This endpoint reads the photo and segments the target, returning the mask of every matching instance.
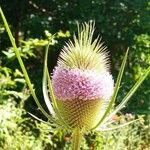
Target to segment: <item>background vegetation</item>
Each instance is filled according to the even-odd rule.
[[[96,24],[96,29],[95,36],[99,34],[101,35],[103,40],[107,46],[110,53],[111,65],[111,71],[115,79],[121,63],[121,61],[128,46],[130,49],[127,65],[119,95],[117,99],[117,104],[138,78],[142,74],[146,67],[150,65],[150,1],[148,0],[91,0],[74,0],[70,1],[60,0],[12,0],[1,0],[0,4],[4,12],[9,23],[20,51],[33,83],[36,88],[36,92],[41,99],[41,104],[46,108],[45,103],[44,105],[41,89],[42,69],[44,48],[47,42],[47,38],[52,34],[57,33],[58,36],[54,39],[54,45],[50,47],[49,60],[49,69],[51,73],[56,64],[57,58],[61,49],[65,43],[77,30],[76,25],[76,21],[81,22],[94,20]],[[36,150],[49,149],[69,149],[70,145],[70,133],[66,133],[54,131],[51,126],[35,121],[27,112],[33,113],[40,118],[45,119],[39,111],[36,106],[30,95],[24,79],[9,40],[1,19],[0,20],[0,115],[0,149],[9,150],[32,149]],[[82,145],[83,149],[133,150],[147,150],[149,146],[148,143],[148,126],[150,110],[150,82],[148,78],[142,85],[123,110],[126,115],[118,114],[115,118],[117,123],[139,117],[144,116],[144,119],[130,126],[117,131],[105,132],[100,135],[97,133],[93,133],[86,135],[86,141],[84,141]]]

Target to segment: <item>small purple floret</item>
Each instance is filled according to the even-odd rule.
[[[114,86],[114,82],[110,73],[106,71],[100,72],[95,71],[97,70],[82,70],[77,68],[75,69],[67,69],[60,66],[59,66],[57,67],[56,67],[53,73],[52,82],[53,87],[55,95],[58,100],[75,100],[73,99],[87,100],[102,99],[109,100],[113,93]]]

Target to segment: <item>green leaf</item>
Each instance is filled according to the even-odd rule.
[[[108,108],[107,106],[106,110],[104,114],[98,123],[93,129],[97,128],[104,120],[107,116],[111,110],[113,106],[113,104],[114,104],[119,90],[121,81],[125,66],[127,58],[128,52],[129,49],[127,49],[126,53],[122,62],[121,66],[117,79],[113,95],[110,102],[109,103]]]
[[[30,96],[22,92],[14,91],[6,90],[2,92],[4,93],[2,94],[8,95],[12,95],[17,98],[21,98],[19,99],[24,100],[28,98]]]
[[[150,65],[145,72],[134,85],[131,89],[123,99],[122,101],[114,110],[106,119],[105,121],[110,120],[108,119],[112,119],[110,118],[123,108],[128,101],[131,97],[136,91],[138,88],[150,73]]]
[[[52,41],[50,40],[54,38],[52,37],[56,35],[53,35],[48,43],[48,44],[45,51],[44,67],[43,72],[43,93],[45,102],[51,114],[55,115],[54,113],[56,113],[57,118],[58,116],[59,121],[69,129],[70,128],[61,116],[60,111],[59,113],[59,108],[58,108],[55,95],[53,89],[51,81],[49,74],[48,67],[47,68],[48,52],[50,44],[53,44],[51,43]],[[48,85],[50,93],[51,101],[48,94],[47,84],[48,82]],[[52,101],[52,105],[51,104]],[[53,107],[51,106],[53,105]]]
[[[116,126],[111,128],[107,128],[101,129],[101,128],[96,131],[109,131],[119,129],[129,125],[140,120],[141,118],[137,119],[136,119],[123,124],[119,125]]]
[[[51,104],[51,100],[49,98],[47,87],[47,64],[48,52],[50,43],[50,41],[46,47],[45,54],[44,62],[43,73],[43,79],[42,83],[43,85],[42,86],[44,99],[47,107],[50,113],[54,115],[54,111],[52,105]]]
[[[49,125],[52,125],[50,123],[39,118],[31,113],[28,112],[28,114],[29,114],[34,118],[39,121]]]

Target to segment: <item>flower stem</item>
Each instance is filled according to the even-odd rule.
[[[81,131],[78,127],[76,128],[75,128],[73,132],[72,145],[72,150],[80,150],[81,141],[82,139],[82,135]]]

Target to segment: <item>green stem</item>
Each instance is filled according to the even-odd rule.
[[[80,150],[81,141],[82,139],[82,135],[81,131],[78,127],[74,129],[72,141],[72,150]]]

